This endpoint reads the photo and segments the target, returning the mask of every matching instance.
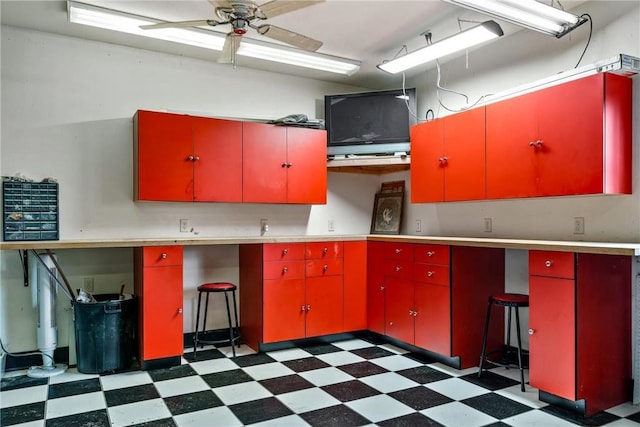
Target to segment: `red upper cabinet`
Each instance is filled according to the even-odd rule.
[[[485,199],[485,108],[481,107],[417,125],[412,128],[411,143],[412,164],[411,171],[411,195],[413,203],[472,200]]]
[[[194,172],[194,201],[238,202],[242,201],[242,122],[208,118],[192,117],[194,155],[198,158],[193,162]]]
[[[487,144],[487,198],[499,198],[595,194],[631,194],[631,80],[627,77],[605,73],[601,73],[486,106],[486,130]]]
[[[243,155],[243,202],[326,204],[326,133],[320,130],[297,128],[290,128],[259,123],[244,122]]]
[[[134,189],[136,200],[161,201],[195,201],[240,202],[242,195],[242,122],[147,111],[138,111],[135,120],[135,131],[134,164],[136,168]]]

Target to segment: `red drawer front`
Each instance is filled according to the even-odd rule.
[[[143,263],[145,267],[174,266],[183,264],[183,246],[158,246],[156,247],[143,247]]]
[[[263,247],[263,260],[267,261],[300,260],[304,259],[305,245],[304,243],[294,243],[292,244],[265,244]]]
[[[414,245],[410,244],[396,243],[389,242],[385,242],[384,247],[384,258],[387,259],[413,261],[413,249]]]
[[[450,282],[450,270],[448,266],[420,263],[414,264],[414,280],[427,283],[445,286],[449,286]]]
[[[537,251],[529,251],[529,275],[552,277],[570,279],[575,279],[575,254],[571,252]]]
[[[394,260],[384,260],[384,275],[386,276],[413,280],[413,267],[414,265],[412,261]]]
[[[343,242],[314,242],[306,244],[305,253],[305,259],[318,259],[339,258],[343,258]]]
[[[416,262],[422,262],[431,264],[448,265],[450,264],[450,246],[446,245],[425,245],[422,244],[414,246],[414,258]]]
[[[304,278],[304,272],[305,266],[303,261],[272,261],[264,263],[263,277],[265,280],[272,279],[299,279]]]
[[[343,260],[339,258],[337,259],[316,260],[306,261],[306,277],[315,277],[324,276],[343,275]]]

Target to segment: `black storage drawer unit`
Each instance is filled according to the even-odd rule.
[[[59,219],[58,182],[34,182],[12,181],[3,181],[3,241],[49,240],[59,240]]]

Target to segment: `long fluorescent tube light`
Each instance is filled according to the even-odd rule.
[[[141,25],[155,24],[161,21],[73,1],[67,0],[68,18],[70,22],[80,24],[184,44],[222,52],[226,35],[219,32],[195,28],[169,28],[149,30],[140,29]],[[239,49],[236,55],[249,57],[345,75],[352,75],[360,69],[360,62],[329,55],[310,52],[300,49],[243,38]]]
[[[559,38],[566,34],[587,21],[587,19],[553,7],[535,0],[443,0],[443,1],[489,15],[527,28],[545,33]]]
[[[442,57],[471,47],[502,36],[503,32],[500,26],[494,21],[486,21],[481,24],[466,30],[395,59],[378,65],[378,67],[384,71],[394,74]]]

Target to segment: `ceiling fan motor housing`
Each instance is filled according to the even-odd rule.
[[[233,32],[236,34],[241,35],[245,34],[247,31],[248,25],[248,21],[244,19],[236,18],[238,19],[233,19],[231,22],[233,28]]]

